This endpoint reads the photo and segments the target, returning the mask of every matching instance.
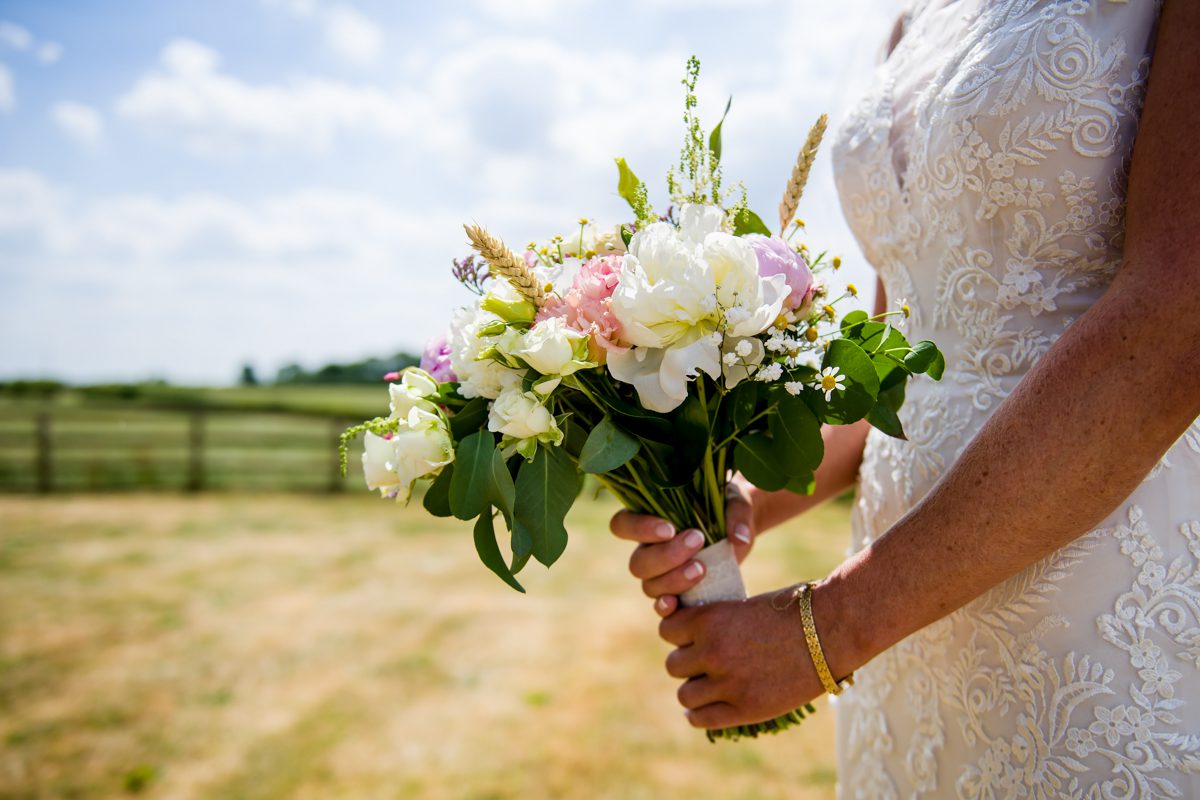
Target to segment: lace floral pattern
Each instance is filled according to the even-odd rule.
[[[849,116],[834,141],[835,168],[846,216],[891,298],[904,297],[913,311],[908,334],[933,339],[947,352],[946,378],[939,384],[915,382],[901,414],[909,440],[870,435],[854,515],[855,549],[877,537],[925,495],[1026,372],[1104,291],[1120,263],[1126,178],[1147,76],[1158,6],[1153,0],[924,0],[908,10],[904,35],[879,72],[876,87]],[[1162,459],[1135,494],[1100,527],[883,654],[859,672],[855,688],[838,699],[840,778],[846,797],[1200,797],[1200,630],[1200,420]]]

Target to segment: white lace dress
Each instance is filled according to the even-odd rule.
[[[914,380],[901,415],[909,441],[870,434],[854,514],[854,549],[871,542],[923,497],[1034,363],[1105,290],[1121,260],[1124,186],[1147,75],[1159,7],[1153,0],[919,0],[908,13],[905,33],[878,73],[875,86],[839,131],[834,146],[835,169],[845,213],[867,257],[880,273],[890,300],[911,307],[906,334],[938,342],[949,365],[942,383]],[[1101,798],[1200,797],[1200,425],[1193,425],[1140,486],[1099,528],[883,654],[859,671],[855,687],[838,699],[839,777],[843,797],[1074,797]]]

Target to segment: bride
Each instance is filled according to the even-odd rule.
[[[1200,2],[1177,0],[918,0],[901,21],[873,89],[842,126],[833,150],[843,209],[889,300],[909,307],[908,338],[935,340],[948,356],[943,382],[915,381],[901,414],[909,440],[890,439],[861,424],[826,429],[826,455],[812,497],[766,493],[737,482],[730,504],[731,531],[744,557],[756,535],[857,483],[851,557],[812,589],[811,608],[824,655],[836,680],[854,673],[855,683],[837,701],[840,784],[846,797],[1200,797],[1200,423]],[[796,611],[779,611],[775,592],[740,602],[679,609],[677,595],[699,581],[704,567],[692,558],[704,541],[657,520],[622,512],[612,521],[615,534],[639,543],[629,565],[663,618],[659,633],[675,648],[666,661],[692,725],[713,728],[769,719],[823,693]]]

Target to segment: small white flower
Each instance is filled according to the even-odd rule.
[[[785,338],[780,334],[774,334],[765,342],[765,347],[772,352],[778,352],[783,351],[787,347]]]
[[[737,364],[739,360],[739,355],[735,352],[727,352],[722,359],[723,363],[727,366],[733,366]]]
[[[737,343],[734,350],[737,356],[745,358],[751,355],[753,351],[753,347],[750,341],[745,338]]]
[[[798,381],[789,381],[784,384],[785,389],[790,395],[797,396],[803,391],[803,384]]]
[[[832,394],[835,390],[840,391],[845,389],[844,378],[837,367],[826,367],[819,373],[814,382],[814,388],[824,392],[827,402],[831,399]]]
[[[755,377],[758,380],[764,382],[773,382],[782,377],[783,367],[778,363],[771,363],[759,370]]]

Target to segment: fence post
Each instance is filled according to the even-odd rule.
[[[340,452],[340,436],[345,427],[344,421],[336,417],[331,419],[332,454],[328,490],[333,494],[344,490],[345,483],[341,473]]]
[[[39,412],[36,417],[35,442],[35,486],[37,493],[47,493],[53,491],[52,433],[51,426],[51,418],[49,412]]]
[[[188,462],[187,480],[185,489],[190,492],[197,492],[203,490],[205,486],[205,467],[204,458],[205,436],[206,429],[205,420],[206,412],[202,409],[198,408],[191,411],[189,419]]]

